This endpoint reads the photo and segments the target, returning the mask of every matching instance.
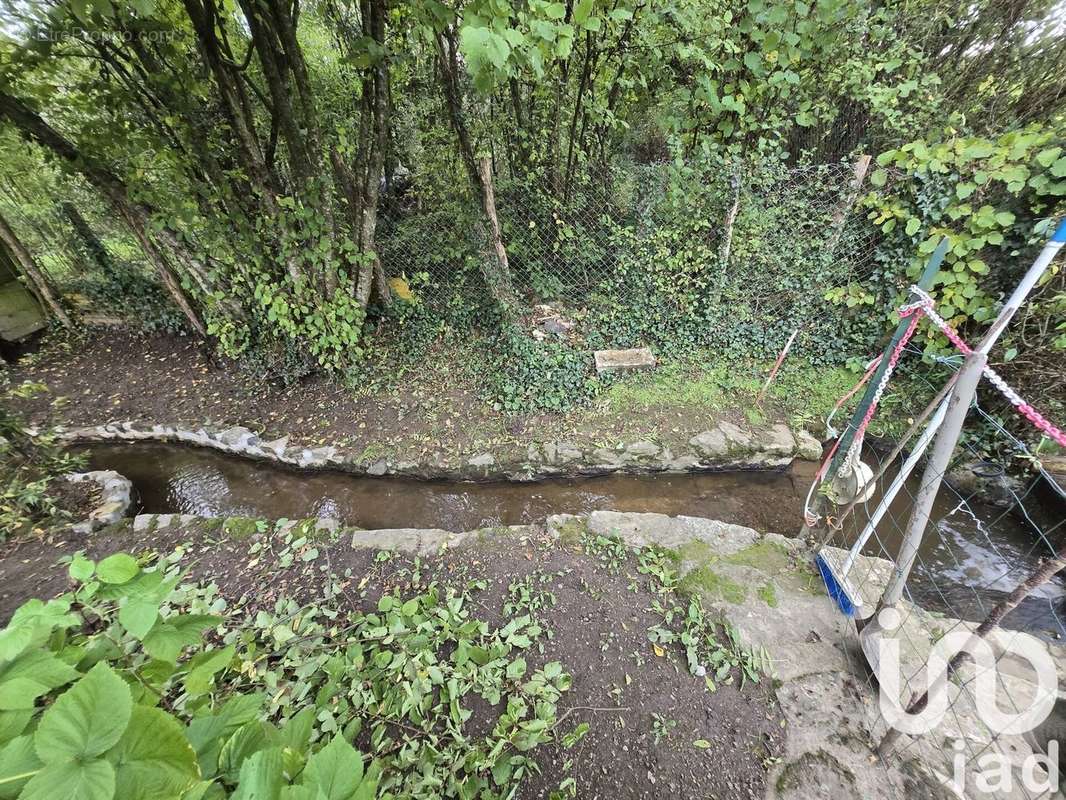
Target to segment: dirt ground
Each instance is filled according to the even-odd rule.
[[[72,521],[78,522],[86,519],[92,511],[100,505],[102,497],[102,490],[100,485],[93,481],[71,482],[62,478],[51,481],[48,488],[50,497],[56,505],[59,511]]]
[[[520,798],[543,798],[572,774],[581,798],[762,798],[768,770],[784,747],[784,725],[768,679],[744,686],[722,685],[713,693],[689,673],[680,648],[667,648],[664,657],[656,656],[645,630],[662,619],[649,610],[654,598],[631,558],[612,570],[574,545],[555,541],[531,528],[528,536],[490,538],[475,547],[416,562],[401,555],[382,562],[374,550],[352,549],[344,536],[328,544],[317,542],[318,558],[282,569],[270,560],[250,556],[248,550],[257,535],[245,539],[176,528],[149,533],[125,530],[86,537],[54,532],[51,537],[6,543],[0,550],[0,618],[5,620],[24,599],[54,595],[68,588],[66,574],[56,559],[80,549],[95,559],[118,550],[134,553],[163,552],[189,542],[187,561],[192,577],[213,581],[231,602],[243,598],[245,612],[271,607],[280,595],[310,602],[319,598],[328,573],[342,577],[340,604],[352,609],[368,609],[380,595],[398,588],[402,594],[425,588],[432,580],[464,587],[472,579],[484,579],[486,587],[474,595],[477,616],[492,625],[500,624],[513,586],[528,585],[544,604],[534,612],[550,633],[542,653],[530,650],[531,667],[558,659],[573,676],[573,686],[560,701],[560,713],[590,724],[590,732],[573,747],[543,746],[532,751],[542,771],[522,785]],[[500,709],[476,708],[473,727],[490,726]],[[667,723],[667,735],[657,742],[654,713]],[[705,750],[693,745],[697,739],[710,743]]]
[[[7,369],[12,383],[31,381],[46,383],[48,392],[11,403],[34,424],[94,425],[125,420],[154,424],[245,426],[270,439],[288,434],[292,444],[340,446],[362,452],[365,461],[385,457],[423,462],[428,454],[443,449],[458,455],[525,447],[532,441],[569,441],[584,447],[651,437],[667,445],[680,444],[724,418],[743,424],[744,412],[734,408],[713,408],[681,398],[642,403],[629,397],[605,397],[590,407],[559,414],[507,415],[495,410],[465,363],[469,358],[442,345],[430,352],[417,370],[407,372],[388,387],[351,389],[318,374],[289,387],[264,381],[215,356],[196,340],[175,336],[145,336],[120,328],[95,328],[68,340],[58,335],[44,341],[38,350]]]

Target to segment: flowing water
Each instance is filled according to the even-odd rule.
[[[139,443],[124,445],[94,445],[87,448],[93,469],[114,469],[133,480],[140,512],[277,518],[332,517],[366,529],[410,527],[463,531],[482,527],[529,523],[555,513],[585,513],[599,509],[707,517],[793,536],[801,527],[803,499],[811,482],[813,467],[799,464],[783,472],[734,471],[683,474],[623,475],[538,481],[469,483],[361,476],[329,471],[298,471],[274,465],[176,445]],[[1048,550],[1035,527],[1016,512],[974,502],[959,506],[957,497],[946,488],[940,494],[909,585],[914,598],[927,607],[979,620],[1005,592],[1009,592]],[[1066,621],[1066,583],[1057,578],[1025,602],[1008,620],[1011,627],[1066,633],[1058,617]],[[870,555],[895,556],[910,506],[909,492],[901,492],[865,550]],[[1026,511],[1045,529],[1063,516],[1062,505],[1046,497],[1042,506],[1028,501]],[[867,519],[860,508],[850,519],[845,539],[850,542]],[[871,511],[879,498],[875,494],[866,506]]]

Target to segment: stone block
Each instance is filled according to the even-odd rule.
[[[656,366],[656,360],[650,349],[645,347],[619,350],[605,350],[595,351],[594,355],[597,373],[605,373],[645,369]]]

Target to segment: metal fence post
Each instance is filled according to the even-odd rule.
[[[932,446],[932,450],[919,487],[892,578],[882,598],[882,606],[892,606],[898,603],[915,560],[928,522],[933,504],[951,460],[952,455],[980,381],[987,358],[986,352],[977,351],[967,357],[952,391],[945,417]]]

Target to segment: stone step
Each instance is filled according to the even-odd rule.
[[[657,362],[649,347],[638,348],[615,350],[603,350],[595,351],[594,355],[597,373],[605,373],[653,368]]]

